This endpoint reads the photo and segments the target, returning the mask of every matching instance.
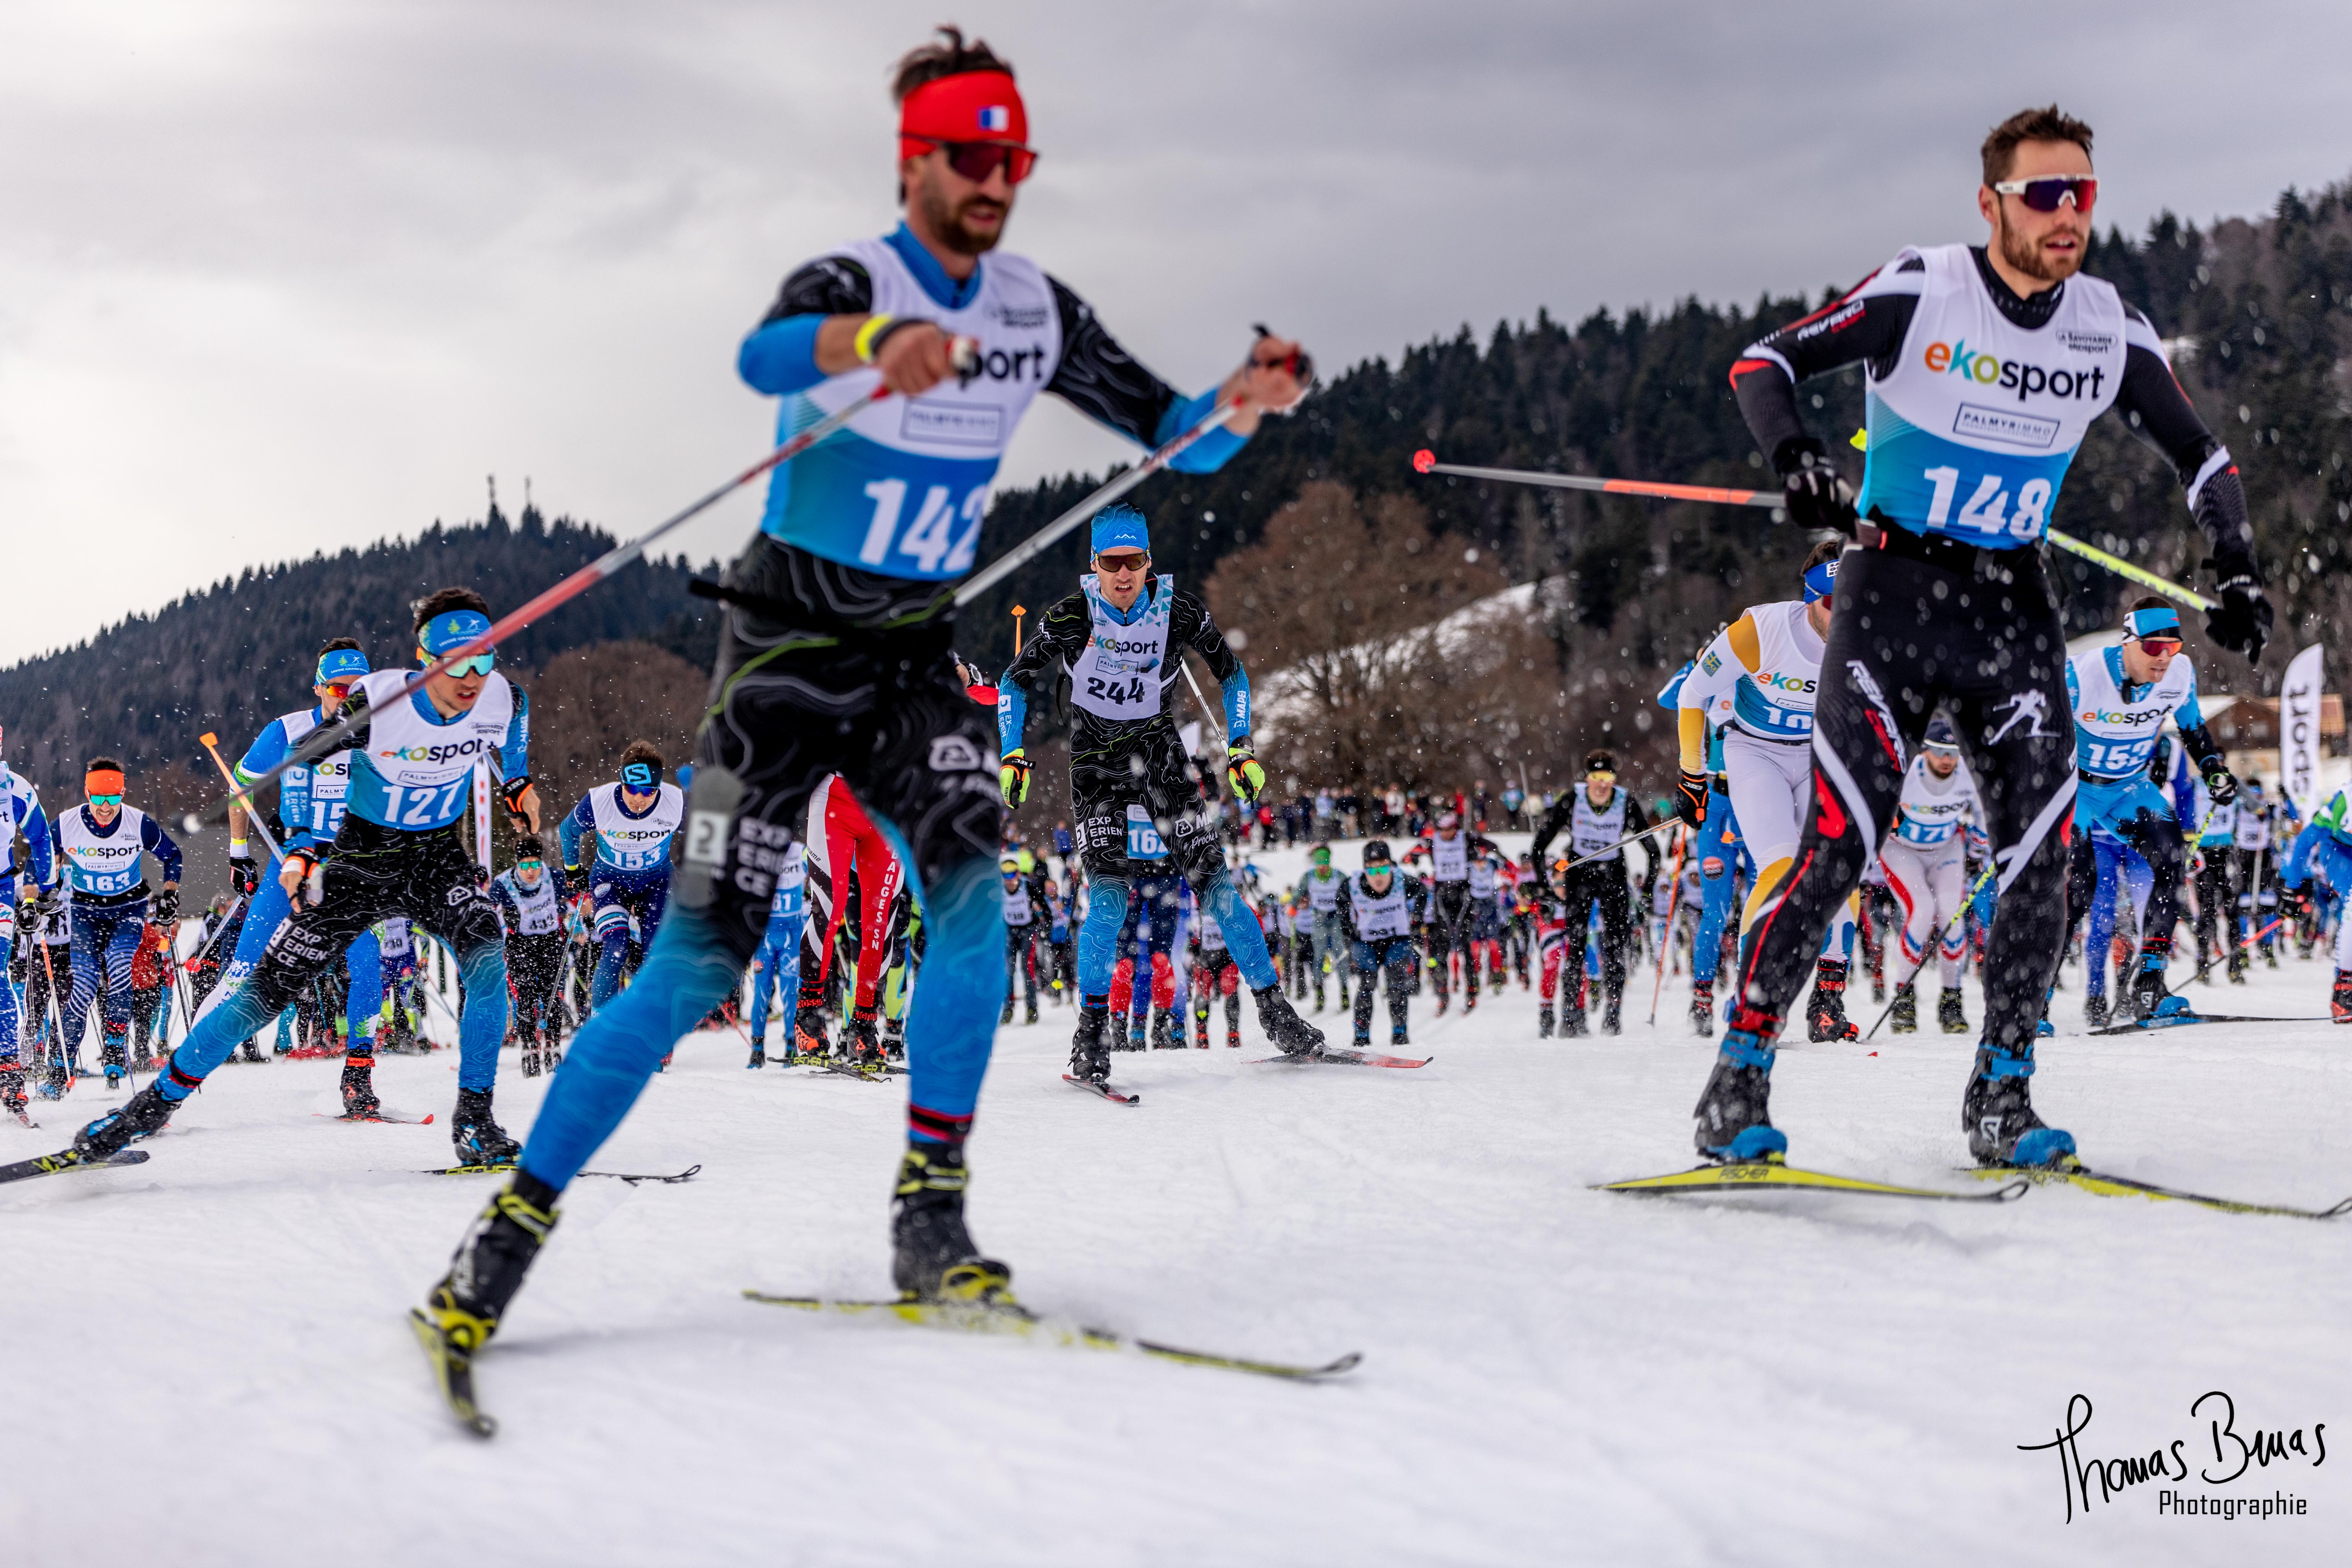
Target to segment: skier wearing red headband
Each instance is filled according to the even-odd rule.
[[[635,984],[591,1019],[551,1087],[514,1179],[471,1229],[417,1321],[455,1388],[472,1352],[489,1337],[551,1226],[559,1194],[618,1124],[662,1057],[736,985],[764,936],[775,883],[821,779],[836,772],[893,839],[926,910],[929,951],[908,1026],[909,1131],[893,1204],[894,1279],[909,1300],[1008,1301],[1009,1268],[981,1255],[963,1222],[964,1149],[1006,979],[996,862],[1002,816],[992,715],[967,697],[951,653],[953,584],[974,568],[988,493],[1002,454],[1034,396],[1048,391],[1144,447],[1160,447],[1230,399],[1239,412],[1185,448],[1170,466],[1193,473],[1217,469],[1253,435],[1265,411],[1287,411],[1304,394],[1304,358],[1294,342],[1263,334],[1222,384],[1191,397],[1160,382],[1113,339],[1080,297],[1029,260],[997,249],[1018,188],[1037,165],[1013,68],[984,45],[945,28],[898,65],[899,226],[825,252],[790,274],[767,318],[740,346],[738,371],[756,391],[782,397],[785,437],[854,403],[865,405],[849,426],[774,470],[761,532],[727,573],[728,616],[666,919]],[[957,365],[957,339],[975,349]]]

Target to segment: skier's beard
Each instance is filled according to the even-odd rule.
[[[922,203],[926,223],[931,233],[958,254],[978,256],[992,249],[999,243],[1009,207],[984,195],[973,195],[950,206],[948,198],[936,189],[926,188],[917,192],[917,198]],[[993,231],[977,231],[966,226],[964,216],[976,208],[992,209],[999,216]]]
[[[2075,251],[2062,259],[2046,257],[2036,244],[2019,236],[2009,226],[2004,211],[2000,216],[1995,237],[2002,259],[2020,273],[2039,281],[2053,283],[2063,281],[2079,268],[2083,253],[2082,242],[2078,241]]]

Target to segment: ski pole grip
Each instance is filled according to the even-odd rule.
[[[950,358],[961,381],[967,384],[980,374],[982,363],[981,347],[976,339],[967,336],[950,336],[949,351]]]

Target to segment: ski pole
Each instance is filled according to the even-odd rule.
[[[1570,862],[1562,870],[1572,870],[1585,864],[1609,858],[1625,847],[1676,826],[1681,822],[1679,816],[1671,816],[1649,827],[1628,836],[1605,847]]]
[[[1447,474],[1477,479],[1614,494],[1753,507],[1781,511],[1785,503],[1781,492],[1549,473],[1541,471],[1441,464],[1428,448],[1415,452],[1412,461],[1416,472]],[[2202,610],[2213,610],[2218,603],[2063,531],[2045,527],[2042,537],[2057,546],[2166,596]]]
[[[282,860],[283,853],[263,821],[252,791],[240,786],[234,773],[218,750],[216,734],[208,731],[198,738],[224,778],[236,793],[231,803],[247,812],[249,826],[259,837],[273,861]]]
[[[1684,858],[1691,834],[1677,835],[1671,875],[1673,879],[1664,932],[1659,946],[1652,1010],[1649,1019],[1650,1026],[1654,1027],[1668,950],[1674,943],[1675,918],[1679,904],[1680,873]]]
[[[568,602],[640,559],[652,544],[746,484],[843,429],[869,406],[893,395],[878,384],[866,397],[853,402],[781,444],[764,457],[637,537],[611,550],[492,624],[487,631],[442,655],[410,675],[394,700],[405,700],[451,666],[488,649],[541,616]],[[328,753],[354,731],[363,713],[355,711],[313,731],[284,759],[251,782],[250,791],[267,785],[293,766],[305,765]],[[972,364],[978,344],[961,337],[952,341],[950,354],[961,370]]]
[[[1913,969],[1893,994],[1878,1018],[1862,1037],[1866,1042],[1887,1019],[1903,987],[1912,985],[1927,963],[1963,924],[1968,911],[1985,887],[1998,874],[1998,859],[1989,857],[1985,870],[1969,889],[1951,918],[1937,934],[1936,940],[1926,947]],[[1897,927],[1898,942],[1903,928]]]

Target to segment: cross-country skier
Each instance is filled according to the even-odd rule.
[[[964,1224],[965,1142],[989,1057],[1003,973],[992,737],[953,668],[952,583],[972,568],[990,485],[1003,451],[1035,395],[1049,391],[1140,444],[1169,441],[1228,397],[1246,398],[1222,434],[1204,435],[1172,463],[1187,472],[1215,469],[1255,430],[1263,410],[1286,410],[1301,397],[1297,345],[1269,335],[1221,388],[1189,401],[1143,369],[1078,297],[1026,259],[995,251],[1019,182],[1032,168],[1024,110],[1006,63],[953,30],[902,60],[895,79],[906,222],[891,236],[845,245],[796,270],[738,361],[747,382],[784,398],[784,432],[888,389],[843,433],[775,470],[761,535],[728,572],[728,613],[698,757],[676,899],[636,984],[587,1026],[541,1107],[520,1174],[466,1236],[449,1274],[432,1289],[426,1327],[446,1349],[467,1355],[491,1335],[554,1219],[559,1194],[618,1123],[665,1052],[736,984],[764,933],[776,878],[819,779],[838,771],[898,837],[925,910],[929,952],[908,1027],[909,1128],[893,1205],[894,1279],[911,1297],[986,1298],[1005,1292],[1010,1270],[980,1254]],[[978,345],[961,375],[951,351],[958,337]]]
[[[24,871],[30,871],[29,885],[46,906],[52,899],[58,881],[48,820],[40,805],[35,785],[0,762],[0,950],[12,968],[17,952],[19,882]],[[42,1019],[24,1019],[14,985],[0,978],[0,1109],[19,1115],[26,1101],[25,1080],[19,1045],[20,1032],[38,1037],[42,1032]],[[26,953],[26,989],[27,999],[33,994],[39,953]],[[27,866],[19,868],[15,860],[15,840],[21,832],[27,845]],[[25,949],[38,944],[39,934],[32,929],[38,921],[28,917],[23,932]]]
[[[1343,939],[1338,898],[1348,879],[1332,869],[1330,846],[1319,843],[1309,851],[1309,865],[1296,889],[1312,921],[1302,918],[1298,922],[1310,948],[1307,968],[1312,979],[1317,1014],[1325,1006],[1325,970],[1328,963],[1337,983],[1339,1006],[1349,1007],[1349,975],[1351,960],[1350,945]]]
[[[1215,997],[1223,997],[1227,1047],[1240,1046],[1240,977],[1217,916],[1205,908],[1195,909],[1192,916],[1190,952],[1192,1007],[1198,1036],[1198,1049],[1211,1047],[1211,1016]],[[1250,920],[1256,921],[1255,911],[1248,911]]]
[[[765,1030],[772,994],[781,1008],[785,1064],[792,1063],[805,909],[805,845],[796,842],[790,849],[772,898],[768,925],[760,948],[749,964],[751,995],[749,1014],[751,1054],[747,1068],[763,1068],[766,1064]]]
[[[493,879],[489,889],[505,912],[507,964],[516,1010],[512,1026],[521,1044],[520,1065],[525,1077],[539,1075],[543,1058],[551,1058],[560,1039],[560,1010],[557,992],[563,952],[562,913],[568,892],[560,862],[550,863],[542,839],[531,835],[515,843],[511,867]]]
[[[2352,789],[2339,789],[2314,814],[2309,824],[2298,835],[2280,867],[2282,883],[2296,904],[2308,910],[2314,900],[2310,887],[2315,871],[2340,898],[2352,888]],[[2331,1016],[2337,1024],[2352,1024],[2352,914],[2339,918],[2334,947],[2335,975],[2331,991]]]
[[[1451,963],[1457,953],[1462,961],[1465,1014],[1475,1009],[1479,994],[1478,958],[1474,938],[1475,921],[1472,857],[1502,854],[1500,847],[1481,835],[1465,830],[1458,814],[1451,809],[1439,813],[1429,832],[1406,850],[1402,863],[1409,867],[1425,857],[1430,864],[1430,904],[1425,924],[1426,962],[1435,994],[1435,1011],[1441,1016],[1447,1011]]]
[[[101,1063],[110,1086],[120,1084],[129,1070],[128,1044],[133,960],[151,913],[151,889],[143,876],[144,856],[152,855],[161,869],[161,883],[152,898],[152,919],[170,928],[177,919],[182,858],[178,846],[153,817],[124,803],[125,775],[120,762],[99,756],[86,770],[87,803],[62,814],[56,824],[57,846],[73,889],[72,984],[62,1010],[62,1057],[53,1060],[45,1095],[61,1092],[77,1072],[80,1042],[90,1009],[99,1000],[101,967],[104,972]]]
[[[2085,975],[2084,1022],[2095,1029],[2109,1022],[2107,975],[2110,948],[2116,945],[2118,928],[2127,924],[2136,935],[2143,923],[2155,877],[2144,858],[2120,839],[2095,824],[2083,835],[2089,840],[2095,868],[2095,881],[2082,948]],[[2131,980],[2133,947],[2117,955],[2116,968],[2127,991]]]
[[[2251,963],[2246,941],[2263,928],[2263,899],[2269,890],[2267,872],[2273,833],[2272,806],[2264,800],[2260,778],[2247,780],[2243,798],[2237,801],[2232,821],[2231,879],[2236,914],[2231,924],[2230,954],[2227,970],[2231,983],[2244,984]],[[2216,800],[2224,798],[2215,791]]]
[[[1080,578],[1080,591],[1055,604],[1000,680],[999,734],[1005,802],[1016,807],[1026,795],[1030,765],[1024,748],[1028,705],[1067,672],[1073,712],[1070,793],[1077,816],[1078,852],[1089,876],[1089,910],[1079,938],[1080,1016],[1073,1044],[1072,1076],[1100,1083],[1109,1072],[1106,1040],[1116,940],[1137,880],[1156,870],[1186,878],[1201,905],[1215,915],[1270,1040],[1287,1055],[1313,1053],[1323,1036],[1299,1017],[1286,996],[1254,915],[1242,905],[1217,840],[1214,813],[1203,810],[1171,712],[1184,650],[1199,651],[1222,686],[1229,784],[1244,805],[1255,799],[1265,779],[1252,748],[1248,680],[1202,599],[1176,589],[1173,576],[1152,577],[1148,524],[1140,512],[1122,503],[1104,509],[1091,521],[1092,572]]]
[[[908,894],[905,865],[890,839],[839,773],[819,781],[810,797],[805,866],[806,888],[817,916],[804,927],[809,953],[803,963],[793,1036],[795,1054],[822,1058],[830,1051],[821,1019],[844,925],[855,915],[856,960],[842,1047],[848,1061],[879,1072],[887,1058],[879,1035],[879,995],[897,922]]]
[[[562,820],[559,831],[562,862],[570,877],[591,890],[593,925],[600,950],[591,989],[591,1006],[601,1009],[619,989],[635,920],[639,942],[650,942],[657,933],[668,895],[671,844],[684,816],[685,796],[680,787],[661,778],[666,765],[659,750],[643,740],[630,742],[621,755],[619,780],[590,789]],[[583,853],[593,838],[593,855]]]
[[[173,992],[171,935],[177,928],[151,921],[143,931],[132,961],[131,1016],[132,1053],[130,1065],[134,1073],[154,1071],[154,1054],[170,1048],[171,1005]]]
[[[1039,951],[1047,896],[1045,873],[1035,868],[1024,873],[1017,860],[1007,857],[999,863],[1008,967],[1005,994],[999,1019],[1000,1026],[1013,1022],[1016,985],[1025,985],[1026,1011],[1024,1022],[1033,1025],[1038,1022],[1037,970],[1045,961]]]
[[[327,728],[305,736],[291,753],[299,764],[314,763],[331,748],[351,754],[347,811],[334,841],[288,851],[278,879],[295,908],[269,940],[247,983],[199,1020],[160,1075],[119,1110],[84,1127],[73,1147],[84,1160],[106,1159],[136,1137],[156,1132],[236,1047],[284,1008],[376,921],[400,913],[454,949],[464,987],[457,1100],[450,1129],[461,1164],[510,1163],[517,1147],[494,1121],[492,1094],[509,1009],[499,908],[478,882],[462,823],[477,761],[488,757],[503,775],[499,793],[520,832],[537,832],[538,795],[527,771],[527,710],[522,693],[494,669],[495,655],[486,652],[462,659],[406,697],[407,669],[379,670],[356,678],[341,715],[357,721],[347,738],[322,742]],[[486,603],[470,589],[446,587],[416,603],[413,621],[421,664],[459,647],[490,628]],[[362,1114],[378,1111],[372,1087],[362,1082]],[[345,1104],[356,1101],[347,1077]]]
[[[1898,940],[1901,978],[1896,986],[1888,1026],[1895,1034],[1916,1032],[1916,978],[1933,952],[1940,963],[1939,1026],[1945,1034],[1967,1032],[1960,980],[1967,939],[1965,922],[1954,921],[1960,911],[1968,847],[1972,835],[1981,837],[1980,809],[1974,781],[1961,763],[1959,742],[1948,720],[1939,714],[1928,723],[1921,750],[1912,760],[1881,855],[1890,889],[1903,913]]]
[[[1633,932],[1632,894],[1627,879],[1630,862],[1618,842],[1654,826],[1630,790],[1618,784],[1615,754],[1603,747],[1587,753],[1583,784],[1560,795],[1538,825],[1528,860],[1531,867],[1543,867],[1546,848],[1565,830],[1572,858],[1586,861],[1565,871],[1565,881],[1556,882],[1561,902],[1559,916],[1566,954],[1580,967],[1595,909],[1601,919],[1601,963],[1605,1002],[1602,1032],[1613,1036],[1621,1033],[1622,995],[1626,978],[1626,948]],[[1562,1034],[1582,1037],[1588,1029],[1583,1007],[1574,1002],[1572,972],[1563,980]],[[1644,883],[1660,872],[1662,857],[1647,839],[1637,840],[1645,862]]]
[[[2113,406],[2172,459],[2193,512],[2212,540],[2218,588],[2207,631],[2221,647],[2258,656],[2271,624],[2238,475],[2169,373],[2156,329],[2102,279],[2079,275],[2096,191],[2088,127],[2052,107],[2014,115],[1985,139],[1978,207],[1991,229],[1988,246],[1908,248],[1840,300],[1757,342],[1731,369],[1732,387],[1758,444],[1781,477],[1791,521],[1849,534],[1815,707],[1813,802],[1793,875],[1774,917],[1744,953],[1739,1003],[1696,1114],[1695,1142],[1706,1158],[1744,1161],[1780,1155],[1787,1141],[1769,1121],[1769,1075],[1785,1012],[1892,816],[1910,754],[1937,705],[1948,708],[1986,807],[2000,897],[1986,954],[1986,1022],[1961,1110],[1971,1154],[1983,1164],[2051,1165],[2073,1154],[2072,1136],[2042,1123],[2029,1100],[2035,1032],[2062,947],[2065,816],[2076,787],[2061,618],[2036,550],[2067,468],[2092,419]],[[1858,362],[1864,364],[1868,428],[1864,486],[1854,500],[1799,415],[1796,383]]]
[[[1433,904],[1429,887],[1421,878],[1396,870],[1390,844],[1377,837],[1364,844],[1360,872],[1348,879],[1339,910],[1360,982],[1352,1014],[1354,1046],[1369,1046],[1375,979],[1385,976],[1391,1047],[1409,1045],[1408,1005],[1415,986],[1417,938],[1425,929]]]

